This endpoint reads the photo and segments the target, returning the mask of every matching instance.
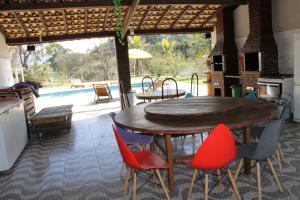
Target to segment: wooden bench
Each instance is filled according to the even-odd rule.
[[[61,131],[65,131],[69,132],[71,128],[72,113],[72,109],[73,105],[64,105],[62,106],[58,106],[45,108],[43,109],[39,112],[31,117],[30,120],[32,126],[31,129],[32,133],[36,134],[54,132]]]
[[[73,105],[67,105],[51,107],[44,108],[40,112],[36,113],[34,98],[32,91],[28,87],[23,89],[0,89],[0,93],[17,93],[20,99],[24,100],[24,110],[27,123],[28,136],[30,136],[30,133],[36,134],[63,131],[69,131],[71,127],[72,113],[72,109]]]

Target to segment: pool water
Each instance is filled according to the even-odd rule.
[[[63,91],[46,93],[44,94],[40,94],[40,98],[58,97],[67,97],[75,95],[93,94],[94,94],[94,89],[92,88],[81,88],[83,89],[78,89]],[[142,83],[135,83],[133,84],[132,85],[132,89],[135,90],[141,90],[142,86]],[[117,85],[109,85],[109,87],[112,93],[119,91],[119,86]],[[144,82],[144,87],[148,87],[150,86],[150,82],[146,82],[145,84]]]

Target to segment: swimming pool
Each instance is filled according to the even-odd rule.
[[[52,92],[41,94],[40,95],[41,98],[54,97],[66,97],[76,95],[93,94],[94,94],[94,90],[91,86],[91,88],[86,88],[69,90],[56,92]],[[116,85],[109,85],[109,87],[112,93],[119,91],[119,86],[115,84]],[[133,84],[132,85],[132,89],[135,90],[140,90],[142,87],[142,83],[135,83]],[[146,82],[145,84],[144,82],[144,87],[148,87],[150,86],[150,82]]]

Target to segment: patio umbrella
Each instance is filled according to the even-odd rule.
[[[152,56],[151,54],[145,51],[138,49],[129,49],[129,58],[132,59],[136,59],[136,63],[134,64],[133,73],[135,76],[135,68],[138,67],[138,59],[142,59],[151,58]]]

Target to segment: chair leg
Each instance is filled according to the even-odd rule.
[[[241,199],[239,192],[237,188],[231,172],[229,168],[227,168],[227,173],[232,186],[234,191],[236,195],[238,200],[242,200]]]
[[[261,185],[260,169],[260,164],[258,161],[256,164],[257,178],[257,186],[258,190],[259,200],[262,200]]]
[[[244,160],[243,158],[242,158],[239,163],[238,166],[238,167],[235,173],[234,177],[233,181],[234,180],[235,183],[236,181],[238,176],[243,166]]]
[[[273,176],[275,180],[275,181],[277,184],[280,191],[281,192],[283,192],[283,190],[277,175],[270,159],[271,158],[267,158],[267,161],[270,168]]]
[[[131,168],[128,168],[127,176],[126,177],[125,182],[124,197],[125,198],[128,192],[129,188],[128,185],[129,187],[129,181],[131,174],[131,170],[132,172]]]
[[[170,200],[170,197],[168,192],[166,188],[163,180],[158,169],[155,169],[156,174],[159,180],[165,194],[168,200]]]
[[[193,134],[192,137],[192,143],[193,155],[195,154],[195,134]]]
[[[278,161],[278,163],[281,175],[283,172],[282,163],[279,151],[280,150],[276,149],[276,154]]]
[[[136,173],[137,172],[133,171],[133,200],[136,200],[136,196],[137,186],[137,178]]]
[[[189,190],[188,194],[187,199],[189,199],[192,192],[193,186],[194,188],[194,183],[195,183],[198,172],[198,170],[196,169],[194,169],[194,173],[193,174],[192,179]]]
[[[208,173],[206,170],[205,177],[205,190],[204,194],[205,196],[204,195],[205,198],[203,199],[208,200]]]
[[[282,163],[283,161],[284,163],[285,158],[284,160],[284,157],[281,146],[278,142],[277,147],[278,148],[280,155]]]
[[[221,170],[219,168],[217,171],[217,176],[218,186],[220,184],[221,178]]]

